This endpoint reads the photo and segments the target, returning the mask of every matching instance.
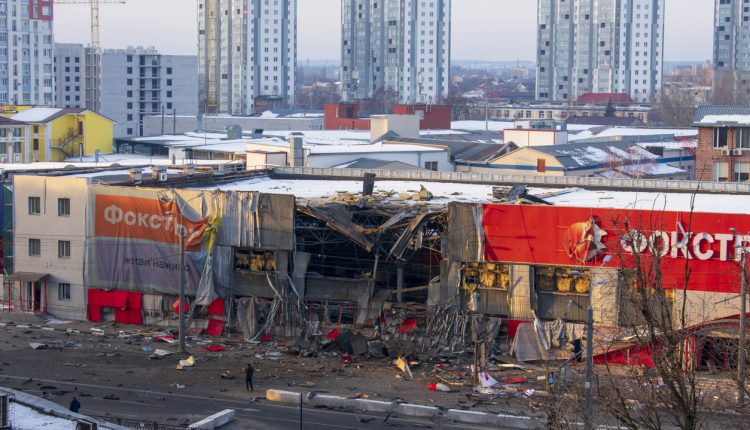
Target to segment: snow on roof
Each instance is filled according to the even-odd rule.
[[[593,191],[575,188],[553,190],[549,189],[530,188],[529,193],[544,198],[551,203],[561,206],[626,209],[690,211],[693,195],[688,193],[658,193],[607,191]],[[296,180],[290,179],[276,180],[265,177],[223,184],[219,186],[198,187],[205,190],[218,189],[229,191],[258,191],[267,193],[293,195],[301,199],[327,199],[343,192],[356,194],[362,192],[362,181],[321,180]],[[420,181],[375,181],[375,191],[386,191],[396,193],[419,191],[421,184],[436,196],[430,203],[445,204],[455,201],[477,203],[487,203],[496,201],[492,196],[492,185],[467,184]],[[713,213],[731,213],[746,214],[748,197],[742,196],[715,194],[696,194],[695,199],[695,211]],[[394,195],[393,199],[399,198]]]
[[[9,402],[9,409],[10,425],[12,429],[23,430],[52,429],[75,429],[77,423],[74,421],[40,413],[34,409],[14,402]]]
[[[616,168],[616,170],[623,173],[629,177],[634,178],[649,176],[657,176],[680,175],[686,174],[685,170],[662,163],[644,163],[640,164],[636,164],[620,166]]]
[[[692,194],[688,193],[657,193],[635,192],[594,191],[579,189],[570,189],[569,191],[547,198],[549,202],[562,206],[603,208],[622,209],[661,210],[684,212],[690,211]],[[748,196],[742,196],[715,194],[696,194],[695,199],[695,212],[747,214]],[[544,193],[534,193],[538,196],[545,197]]]
[[[498,132],[510,128],[514,128],[514,121],[470,121],[466,121],[455,121],[451,123],[451,127],[453,130],[468,131],[484,131],[488,128],[491,131]]]
[[[698,129],[671,129],[649,128],[615,127],[609,127],[599,132],[599,126],[594,128],[585,130],[579,133],[570,136],[568,141],[573,141],[583,139],[597,137],[637,136],[664,135],[673,135],[676,137],[696,137],[698,133]]]
[[[12,116],[11,119],[18,121],[34,123],[35,122],[42,122],[56,114],[60,113],[64,109],[58,108],[31,108]]]
[[[278,118],[279,116],[279,115],[269,110],[266,110],[259,115],[259,118]]]
[[[321,146],[314,146],[310,148],[310,155],[320,154],[357,153],[382,153],[405,152],[442,152],[447,151],[443,148],[433,147],[421,145],[393,144],[384,144],[382,141],[377,143],[364,145],[363,144],[349,145]]]
[[[750,125],[750,115],[705,115],[700,122],[705,125],[711,124],[726,123],[735,123],[738,125]]]

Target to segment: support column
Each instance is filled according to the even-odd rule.
[[[397,302],[402,304],[403,300],[403,293],[402,291],[404,287],[404,269],[402,265],[397,266],[397,284],[396,282],[397,290]]]

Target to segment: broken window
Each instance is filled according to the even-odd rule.
[[[487,288],[509,290],[510,282],[509,266],[504,264],[494,263],[474,263],[467,266],[463,273],[463,280],[464,288],[472,291],[477,288]]]

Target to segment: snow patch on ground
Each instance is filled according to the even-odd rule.
[[[11,402],[9,406],[10,410],[9,414],[11,423],[11,427],[15,430],[37,430],[41,429],[60,430],[67,430],[65,429],[75,430],[77,424],[73,421],[43,414],[31,408],[21,405],[17,403]]]

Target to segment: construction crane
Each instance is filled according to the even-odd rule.
[[[54,4],[58,5],[69,4],[89,4],[91,15],[91,38],[90,47],[86,49],[86,71],[84,80],[85,84],[85,100],[86,108],[99,113],[101,107],[100,98],[101,91],[100,87],[101,77],[100,27],[99,18],[99,12],[100,4],[107,3],[124,4],[127,0],[55,0]]]
[[[99,33],[100,35],[99,16],[99,10],[100,4],[113,3],[118,4],[122,4],[126,3],[126,0],[55,0],[54,4],[58,5],[67,4],[90,4],[91,20],[91,45],[96,51],[100,46],[100,40]]]

